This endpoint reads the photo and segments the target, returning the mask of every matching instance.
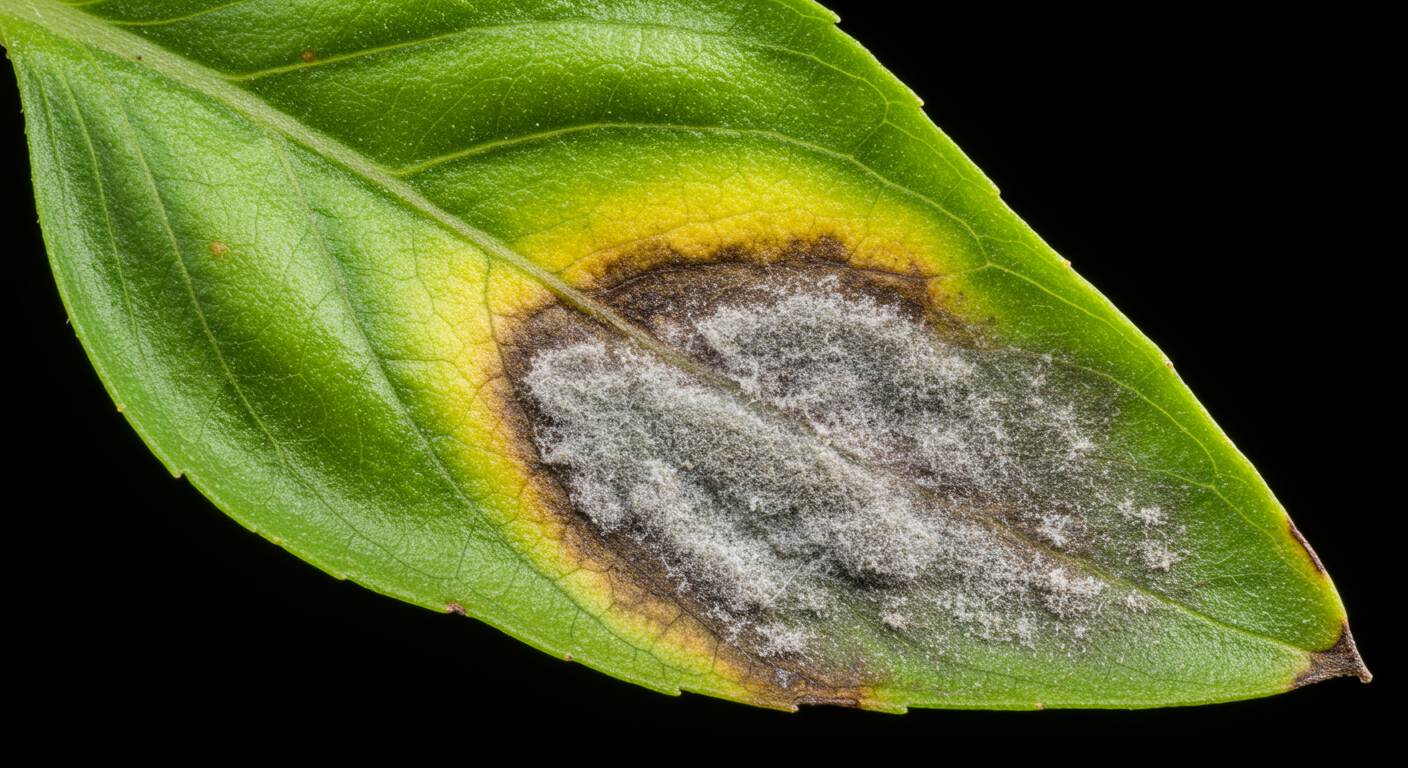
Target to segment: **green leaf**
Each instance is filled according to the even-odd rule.
[[[25,103],[38,207],[54,272],[74,325],[108,391],[159,458],[237,520],[319,567],[405,601],[479,618],[537,647],[664,693],[690,690],[776,708],[818,701],[873,707],[1144,707],[1257,697],[1340,674],[1366,677],[1332,583],[1265,485],[1146,338],[1004,206],[988,179],[925,117],[916,98],[809,1],[356,3],[3,0],[0,27]]]

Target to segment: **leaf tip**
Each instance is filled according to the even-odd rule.
[[[1297,688],[1333,678],[1350,676],[1357,677],[1362,683],[1369,683],[1373,677],[1359,653],[1348,624],[1344,622],[1340,636],[1334,645],[1323,651],[1311,653],[1309,666],[1292,682],[1291,689]]]

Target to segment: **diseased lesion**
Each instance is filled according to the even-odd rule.
[[[500,339],[507,383],[503,407],[518,453],[533,472],[537,500],[562,527],[562,545],[609,583],[612,606],[658,626],[676,642],[698,644],[767,702],[867,701],[866,687],[887,677],[870,648],[876,638],[940,654],[959,639],[1021,645],[1055,641],[1077,651],[1095,632],[1115,625],[1110,613],[1145,609],[1128,591],[1076,566],[1071,556],[1112,547],[1132,551],[1148,540],[1149,521],[1131,520],[1121,509],[1148,502],[1091,457],[1104,437],[1112,396],[1087,381],[1070,381],[1045,358],[1000,347],[983,326],[961,318],[935,300],[931,276],[852,268],[838,241],[824,238],[754,257],[746,248],[722,248],[714,261],[623,260],[594,285],[590,296],[708,372],[680,368],[571,307],[556,302],[516,319]],[[1175,566],[1172,556],[1157,561],[1155,571]]]
[[[1295,679],[1289,687],[1293,689],[1325,680],[1347,676],[1357,677],[1363,683],[1369,683],[1373,677],[1359,654],[1347,622],[1342,624],[1340,633],[1335,643],[1322,651],[1310,653],[1308,666]]]
[[[552,304],[514,325],[511,335],[501,338],[500,348],[509,385],[500,390],[506,435],[511,435],[517,456],[531,469],[531,489],[534,505],[548,515],[559,545],[579,571],[565,577],[585,576],[608,593],[600,597],[610,611],[628,614],[633,621],[655,628],[657,642],[670,643],[710,662],[719,673],[751,690],[754,703],[790,709],[798,698],[841,698],[858,703],[870,697],[859,685],[857,675],[832,675],[823,680],[798,667],[781,673],[791,682],[784,692],[776,684],[780,670],[790,665],[783,658],[763,662],[747,648],[730,641],[711,618],[711,606],[695,591],[683,590],[660,565],[645,541],[621,531],[605,531],[573,505],[569,484],[557,468],[543,461],[535,441],[537,427],[548,420],[539,403],[523,390],[521,382],[538,350],[575,339],[612,338],[608,330],[560,304]]]

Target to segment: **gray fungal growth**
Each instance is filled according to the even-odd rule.
[[[763,659],[807,659],[832,621],[861,622],[919,644],[941,645],[956,636],[1027,645],[1048,639],[1078,648],[1094,627],[1118,625],[1109,614],[1145,610],[1143,599],[1080,564],[1086,560],[1132,563],[1151,578],[1178,566],[1176,510],[1139,497],[1132,484],[1099,460],[1114,401],[1096,386],[1065,374],[1048,358],[986,346],[978,336],[924,310],[903,280],[867,276],[841,266],[813,263],[767,267],[723,264],[648,273],[605,293],[603,298],[666,344],[705,364],[729,385],[689,373],[560,306],[533,320],[512,364],[538,458],[563,487],[574,513],[604,540],[629,547],[636,562],[727,639]]]

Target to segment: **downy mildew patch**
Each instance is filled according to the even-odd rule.
[[[937,654],[959,639],[1019,647],[1054,646],[1079,654],[1099,632],[1118,632],[1123,617],[1151,610],[1151,600],[1130,581],[1153,581],[1178,568],[1183,552],[1176,490],[1154,486],[1105,459],[1119,395],[1107,382],[1063,367],[1050,357],[997,345],[987,330],[935,307],[924,278],[851,268],[834,242],[799,244],[783,259],[761,264],[734,257],[706,264],[657,265],[604,286],[592,295],[657,340],[669,356],[645,348],[564,304],[553,304],[517,322],[504,355],[532,460],[563,501],[559,513],[585,540],[630,564],[613,575],[680,607],[721,642],[768,672],[770,686],[862,685],[884,677],[864,638],[887,638]]]

